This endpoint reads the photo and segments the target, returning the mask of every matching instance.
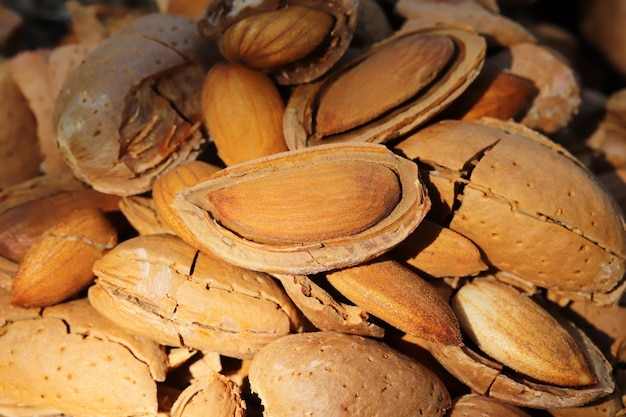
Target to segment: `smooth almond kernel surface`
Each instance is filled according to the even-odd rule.
[[[594,384],[598,381],[592,372],[585,356],[573,337],[545,310],[532,300],[508,285],[487,279],[477,279],[472,282],[464,285],[453,298],[451,304],[466,335],[486,354],[512,369],[537,380],[560,386],[582,386]]]
[[[276,243],[311,242],[351,235],[360,232],[382,220],[393,210],[400,200],[401,190],[398,178],[390,169],[374,163],[352,161],[343,161],[339,163],[326,162],[281,172],[252,181],[242,183],[210,193],[207,197],[211,205],[210,210],[215,219],[225,227],[250,240]]]
[[[417,35],[400,39],[367,58],[334,80],[326,90],[322,92],[316,118],[316,130],[319,135],[331,135],[349,130],[378,117],[416,95],[438,76],[453,56],[455,49],[454,43],[448,37],[437,35]]]
[[[252,68],[261,69],[270,69],[294,62],[306,57],[322,44],[329,35],[334,24],[334,18],[325,12],[307,7],[294,4],[287,6],[275,11],[259,13],[241,20],[230,26],[223,34],[220,39],[220,51],[230,61],[240,63]]]

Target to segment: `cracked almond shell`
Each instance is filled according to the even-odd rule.
[[[97,280],[88,293],[90,302],[101,314],[132,332],[168,346],[183,346],[200,350],[216,352],[234,358],[249,359],[265,344],[302,327],[303,322],[299,312],[277,282],[269,275],[241,268],[200,252],[174,235],[144,235],[127,240],[119,244],[93,265]]]
[[[623,291],[626,260],[626,237],[623,213],[613,198],[586,167],[564,149],[540,134],[514,122],[503,122],[492,119],[482,119],[480,123],[447,120],[431,125],[399,143],[395,149],[405,156],[414,160],[422,167],[425,180],[432,188],[433,218],[449,219],[448,227],[472,240],[481,250],[487,263],[536,286],[550,289],[569,297],[593,299],[602,305],[616,302]]]
[[[179,192],[173,203],[196,240],[206,249],[229,262],[249,269],[281,274],[309,274],[349,266],[375,258],[396,245],[415,229],[430,207],[429,198],[417,175],[417,167],[413,162],[395,155],[382,145],[364,143],[328,145],[277,154],[223,169],[207,180]]]
[[[379,143],[384,143],[412,131],[445,108],[467,88],[480,72],[484,61],[486,47],[484,39],[470,29],[443,25],[434,25],[398,32],[347,63],[333,69],[318,81],[296,87],[289,98],[283,120],[283,127],[286,143],[291,150],[327,143],[353,141]]]
[[[91,416],[109,416],[132,415],[157,416],[157,381],[164,381],[167,369],[167,355],[160,345],[125,331],[96,312],[84,298],[42,309],[17,308],[9,306],[9,294],[0,290],[0,402],[5,406],[12,404],[19,408],[32,407],[55,411],[59,414]]]
[[[89,54],[70,75],[63,85],[55,102],[54,117],[58,146],[63,157],[76,176],[97,190],[116,195],[140,194],[150,189],[156,177],[179,163],[195,159],[207,141],[200,129],[202,121],[199,86],[204,78],[207,65],[217,57],[217,48],[206,39],[195,33],[195,22],[190,18],[165,14],[149,14],[136,20],[125,28],[105,40]]]

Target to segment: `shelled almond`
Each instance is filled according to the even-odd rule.
[[[16,93],[29,83],[15,83],[2,98],[38,115],[33,171],[0,192],[0,416],[39,415],[180,417],[202,415],[257,416],[326,415],[461,416],[465,415],[574,416],[587,412],[604,417],[626,415],[626,335],[623,331],[626,243],[621,155],[624,127],[621,94],[602,97],[583,84],[571,62],[541,42],[547,37],[513,13],[529,6],[523,2],[407,0],[392,2],[293,0],[160,2],[158,14],[144,9],[88,8],[73,1],[68,7],[75,32],[52,51],[37,51],[2,64],[11,71],[25,69],[42,74],[57,73],[36,104]],[[39,151],[53,136],[62,159],[60,168]],[[58,65],[71,46],[82,61]]]

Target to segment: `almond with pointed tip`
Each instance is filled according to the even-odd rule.
[[[80,292],[93,282],[94,276],[92,269],[94,263],[117,244],[117,229],[100,209],[91,208],[74,211],[61,221],[44,232],[26,253],[19,265],[13,281],[11,299],[11,305],[23,307],[41,307],[53,305],[66,300]]]
[[[452,299],[451,304],[465,334],[485,353],[508,367],[537,380],[560,386],[582,386],[595,384],[597,379],[592,372],[585,356],[573,337],[546,311],[536,303],[508,285],[490,279],[480,278],[462,286]]]
[[[382,257],[370,262],[325,274],[328,281],[347,298],[374,316],[405,332],[424,339],[447,345],[462,345],[462,340],[458,321],[448,303],[432,285],[408,268],[393,260]]]

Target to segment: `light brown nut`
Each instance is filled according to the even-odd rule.
[[[344,296],[371,314],[402,331],[424,339],[447,345],[462,345],[462,339],[458,321],[448,303],[433,286],[410,269],[398,262],[383,256],[372,261],[326,274],[328,281]]]
[[[172,406],[171,413],[171,417],[199,417],[203,416],[222,417],[242,417],[246,415],[246,405],[241,396],[241,388],[224,376],[216,372],[213,372],[204,378],[196,381],[186,387],[178,397]]]
[[[385,332],[384,328],[373,322],[367,312],[357,305],[342,302],[333,297],[323,286],[307,275],[291,275],[271,274],[280,281],[287,294],[308,320],[318,329],[324,331],[333,331],[380,338],[384,336]]]
[[[89,188],[72,176],[69,172],[52,175],[40,176],[5,189],[0,192],[0,255],[16,261],[21,261],[28,250],[44,231],[48,229],[77,209],[92,208],[97,208],[106,212],[119,211],[119,197],[98,192]]]
[[[461,94],[475,78],[482,68],[486,46],[483,38],[469,29],[439,25],[434,25],[416,30],[399,32],[370,48],[364,53],[334,69],[319,81],[295,87],[287,103],[283,124],[285,139],[290,150],[326,143],[350,141],[383,143],[412,131],[442,110]]]
[[[472,240],[484,254],[484,259],[492,266],[515,275],[536,286],[557,290],[565,296],[595,299],[599,303],[614,304],[623,292],[626,258],[626,235],[623,215],[612,196],[601,186],[594,175],[562,147],[520,124],[483,118],[481,122],[445,121],[429,126],[398,144],[395,149],[415,161],[422,167],[425,180],[437,189],[431,193],[434,216],[440,218],[448,216],[450,228]]]
[[[394,350],[387,345],[361,336],[330,332],[314,332],[286,336],[269,344],[252,360],[249,379],[252,391],[258,393],[267,417],[280,417],[296,415],[379,416],[443,416],[450,405],[450,398],[446,388],[434,373],[420,363]]]
[[[209,71],[202,86],[202,106],[203,116],[207,130],[217,149],[217,155],[228,166],[288,150],[282,131],[282,121],[284,110],[284,103],[276,86],[268,75],[260,71],[251,69],[241,65],[228,63],[217,63]]]
[[[573,337],[545,310],[535,302],[512,287],[494,280],[483,278],[477,278],[461,287],[452,298],[451,304],[465,334],[482,351],[504,365],[531,378],[556,386],[589,386],[597,382],[583,353]]]
[[[207,62],[216,59],[215,47],[195,33],[195,21],[187,17],[156,13],[140,17],[125,28],[105,40],[85,58],[65,82],[55,103],[54,118],[58,144],[64,158],[76,176],[100,191],[118,195],[140,194],[150,189],[156,177],[179,163],[195,159],[206,141],[199,129],[201,122],[199,86],[205,75]],[[109,82],[113,76],[116,82]]]
[[[153,186],[152,194],[157,216],[176,234],[189,243],[197,247],[201,247],[196,242],[192,234],[181,218],[179,212],[175,209],[173,204],[176,194],[182,190],[207,179],[221,169],[217,166],[204,162],[195,160],[187,162],[179,165],[156,179]]]
[[[282,274],[308,274],[356,264],[373,258],[389,250],[414,230],[429,209],[430,203],[418,178],[416,167],[411,161],[398,157],[382,145],[358,143],[321,146],[283,153],[226,168],[205,181],[182,191],[175,198],[174,205],[195,239],[211,252],[234,264],[250,269]]]
[[[571,323],[561,318],[556,311],[550,309],[550,313],[568,333],[572,336],[583,353],[597,382],[590,385],[575,387],[566,387],[543,383],[515,372],[495,361],[468,344],[458,347],[424,342],[424,346],[444,368],[475,393],[485,395],[517,406],[544,409],[578,407],[605,397],[614,391],[616,385],[612,372],[612,367],[591,339]]]
[[[316,0],[291,0],[287,2],[279,2],[275,0],[249,1],[222,0],[211,2],[198,22],[198,33],[217,39],[222,54],[228,59],[252,68],[266,70],[272,74],[279,84],[296,84],[307,83],[320,77],[337,62],[347,49],[353,37],[357,21],[357,1],[347,0],[328,2]]]
[[[117,229],[101,210],[93,208],[74,211],[43,233],[28,250],[19,265],[13,281],[11,297],[11,305],[26,307],[42,307],[57,304],[70,298],[89,286],[93,282],[94,276],[92,269],[94,262],[118,243]]]
[[[270,341],[302,328],[303,322],[300,314],[277,282],[269,275],[240,268],[200,252],[174,235],[147,235],[133,238],[119,244],[94,264],[94,272],[97,277],[96,284],[89,289],[89,300],[100,313],[132,332],[152,339],[166,346],[184,346],[200,350],[217,352],[226,356],[243,359],[250,358],[263,346]]]
[[[484,417],[529,417],[529,415],[516,406],[504,402],[487,396],[475,394],[467,394],[457,398],[453,401],[453,405],[447,417],[473,417],[477,416]]]
[[[162,347],[125,331],[97,313],[84,298],[47,308],[39,315],[39,309],[8,308],[9,294],[2,291],[0,313],[2,328],[0,339],[0,396],[2,404],[26,405],[45,408],[70,415],[103,416],[138,415],[157,416],[157,396],[156,381],[164,381],[167,368],[167,357]]]
[[[478,247],[471,241],[462,235],[425,218],[415,231],[390,252],[390,256],[397,260],[401,261],[432,277],[440,278],[449,277],[460,277],[473,276],[488,268],[482,258]]]

